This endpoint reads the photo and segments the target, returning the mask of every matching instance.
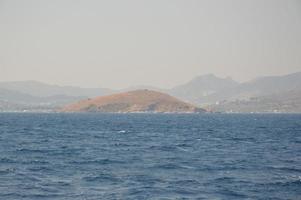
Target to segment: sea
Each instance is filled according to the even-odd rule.
[[[0,200],[7,200],[51,200],[55,199],[64,200],[133,199],[192,199],[227,200],[244,199],[297,200],[301,199],[301,114],[144,114],[140,113],[132,114],[122,114],[72,113],[68,114],[56,113],[0,113]]]

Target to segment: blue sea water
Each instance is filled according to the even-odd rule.
[[[142,114],[55,114],[1,113],[0,118],[0,199],[26,199],[30,200],[59,199],[69,200],[118,199],[259,199],[283,200],[288,199],[301,199],[301,115],[295,114]]]

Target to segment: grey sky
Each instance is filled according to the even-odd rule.
[[[120,88],[132,85],[142,85],[146,84],[163,87],[171,87],[184,82],[198,75],[212,73],[222,77],[229,76],[241,82],[262,75],[275,75],[301,71],[301,0],[295,0],[179,0],[109,0],[105,1],[73,0],[0,0],[0,81],[21,80],[36,80],[63,85],[76,85],[86,87],[100,87]]]

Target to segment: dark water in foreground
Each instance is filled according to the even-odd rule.
[[[169,115],[164,114],[16,114],[0,114],[0,199],[26,199],[30,200],[45,199],[202,199],[301,199],[301,115],[269,114],[265,115],[253,114],[248,115],[238,114]]]

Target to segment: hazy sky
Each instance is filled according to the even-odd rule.
[[[0,81],[35,80],[62,85],[74,85],[86,87],[101,87],[120,88],[132,85],[151,85],[163,87],[171,87],[184,82],[198,75],[213,73],[222,77],[230,76],[236,80],[243,81],[262,75],[275,75],[301,71],[301,0],[147,0],[97,0],[93,1],[85,0],[80,1],[74,0],[0,0]]]

